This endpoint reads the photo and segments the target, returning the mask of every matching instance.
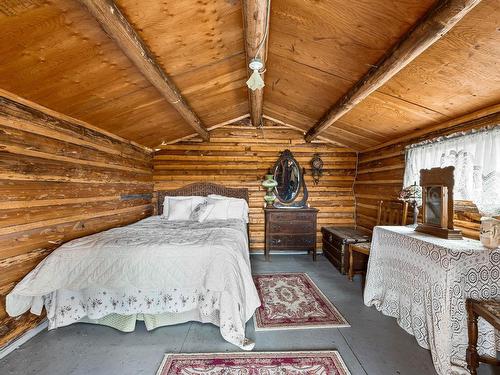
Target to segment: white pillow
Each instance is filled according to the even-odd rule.
[[[229,201],[220,199],[209,199],[208,204],[205,209],[202,213],[200,213],[198,221],[202,222],[214,220],[228,220],[228,213]]]
[[[162,215],[163,217],[168,218],[169,209],[169,205],[170,201],[182,200],[186,200],[186,201],[192,197],[185,196],[187,197],[175,197],[165,196],[163,203],[163,211]]]
[[[163,215],[168,221],[172,221],[189,220],[192,211],[197,205],[206,201],[206,197],[192,196],[188,196],[170,197],[166,196],[164,202],[163,211]]]
[[[219,195],[208,195],[209,200],[228,200],[228,219],[238,219],[242,220],[246,223],[248,223],[249,206],[245,199],[236,198],[232,197],[227,197]]]
[[[208,204],[208,200],[205,200],[205,201],[195,206],[192,211],[189,219],[191,221],[199,221],[200,215],[201,215],[206,211]]]

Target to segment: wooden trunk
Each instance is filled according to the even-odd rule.
[[[370,237],[363,232],[350,227],[322,227],[321,230],[323,236],[322,244],[323,242],[323,252],[326,258],[343,274],[347,274],[349,271],[349,244],[370,242]],[[355,264],[356,269],[361,268],[364,264]],[[363,262],[363,259],[358,261]]]

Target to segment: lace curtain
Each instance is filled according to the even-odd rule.
[[[453,194],[455,200],[469,200],[474,202],[482,214],[493,215],[500,215],[500,125],[489,129],[464,135],[457,134],[431,142],[426,142],[411,146],[406,151],[406,162],[404,180],[404,187],[419,181],[420,169],[426,169],[437,167],[455,166],[454,176],[455,182]]]

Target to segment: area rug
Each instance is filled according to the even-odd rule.
[[[350,327],[347,321],[336,308],[320,290],[308,275],[304,273],[279,273],[277,274],[253,275],[255,284],[261,300],[262,305],[257,310],[254,316],[255,331],[321,328],[331,328]]]
[[[196,374],[213,375],[284,375],[351,375],[337,351],[310,351],[306,352],[258,352],[224,353],[166,354],[164,359],[156,375],[171,375],[175,374],[192,375]]]

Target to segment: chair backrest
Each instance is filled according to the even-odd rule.
[[[408,202],[398,201],[380,201],[378,208],[377,221],[377,225],[395,225],[397,226],[402,225],[406,225],[408,210]]]

